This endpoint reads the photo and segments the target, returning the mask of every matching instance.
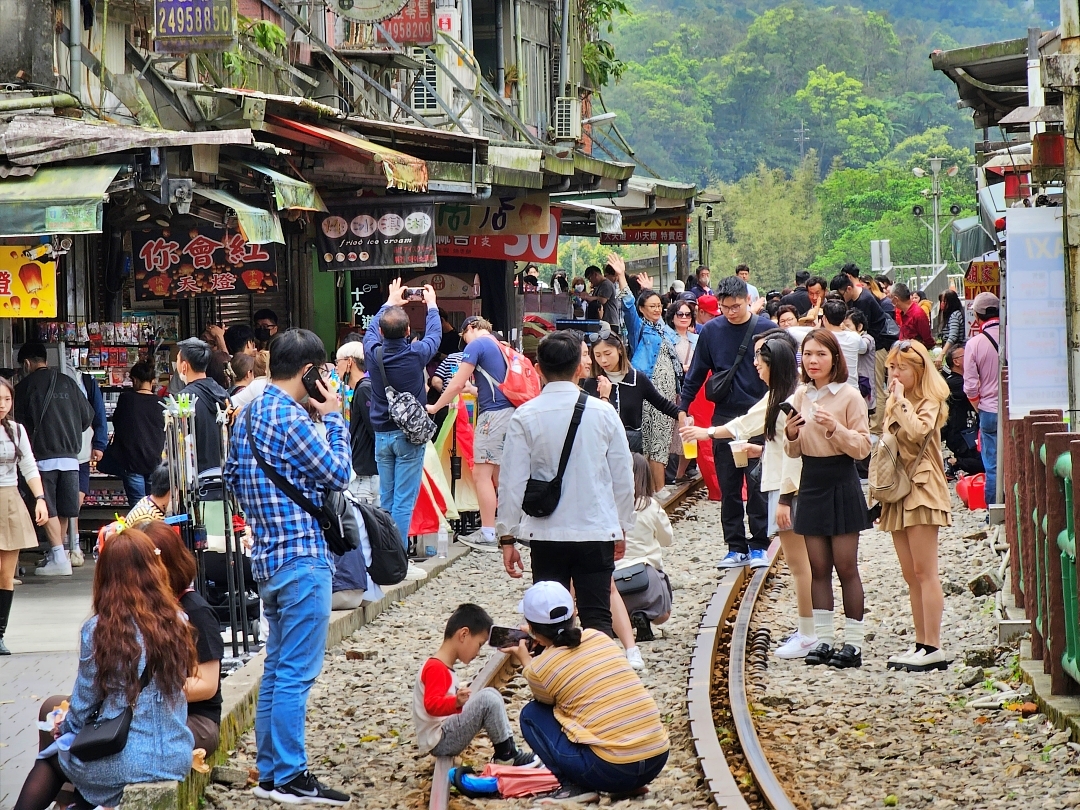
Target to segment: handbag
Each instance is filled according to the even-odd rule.
[[[403,433],[407,441],[415,445],[424,445],[435,435],[437,427],[425,408],[412,393],[398,391],[389,385],[383,361],[383,349],[381,345],[375,355],[383,378],[389,418]]]
[[[729,395],[734,382],[734,378],[754,336],[759,316],[753,315],[750,321],[734,362],[730,368],[720,375],[713,374],[706,382],[705,387],[706,398],[715,404],[724,403]]]
[[[637,429],[625,428],[625,432],[631,453],[643,453],[643,432],[641,428]]]
[[[911,478],[936,431],[929,431],[918,453],[909,468],[905,468],[901,462],[898,440],[895,433],[886,431],[877,445],[870,462],[868,474],[869,492],[872,498],[881,503],[896,503],[904,500],[911,491]]]
[[[104,450],[102,456],[97,462],[96,467],[98,472],[109,476],[122,477],[126,475],[126,467],[117,456],[115,449],[115,444],[111,441]]]
[[[70,746],[70,752],[84,762],[91,762],[120,753],[126,745],[133,715],[133,705],[127,705],[116,717],[104,720],[100,717],[104,704],[104,699],[94,707],[86,724],[76,735]],[[140,692],[148,686],[150,680],[148,671],[145,666],[140,681]]]
[[[613,575],[617,590],[622,595],[629,595],[645,591],[648,587],[649,582],[645,563],[638,563],[622,569],[615,570]]]
[[[522,503],[522,511],[532,517],[541,518],[550,516],[556,509],[561,498],[561,490],[563,479],[573,445],[586,405],[588,394],[581,390],[578,398],[563,445],[558,470],[554,479],[550,481],[544,481],[530,477],[527,482]]]
[[[318,507],[295,486],[270,466],[257,450],[251,428],[251,407],[245,411],[245,421],[250,450],[260,470],[287,496],[298,506],[314,518],[321,529],[330,551],[339,557],[360,547],[360,529],[355,509],[343,491],[325,490],[322,507]]]

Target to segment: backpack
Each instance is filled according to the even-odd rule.
[[[912,491],[911,476],[926,450],[935,431],[931,431],[924,441],[910,468],[906,470],[901,462],[899,442],[895,433],[886,432],[878,442],[869,465],[868,479],[870,496],[876,501],[882,503],[896,503],[902,501]]]
[[[408,556],[398,527],[388,512],[380,508],[364,502],[354,502],[354,506],[359,510],[367,531],[371,552],[371,563],[367,570],[368,577],[378,585],[386,587],[398,584],[405,579],[408,568]]]
[[[424,445],[436,434],[437,427],[425,408],[411,392],[400,392],[390,386],[383,362],[383,347],[379,346],[376,357],[383,379],[388,406],[388,415],[392,422],[400,429],[411,444]]]
[[[500,384],[480,366],[476,367],[488,380],[493,389],[498,389],[515,408],[539,395],[541,387],[539,376],[532,362],[525,356],[507,344],[500,341],[494,340],[502,355],[507,369],[505,378]]]

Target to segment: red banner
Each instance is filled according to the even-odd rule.
[[[381,24],[388,34],[398,45],[431,45],[436,43],[435,26],[435,13],[433,0],[409,0],[401,12],[385,21]],[[377,28],[377,42],[382,43],[388,42]]]
[[[439,257],[448,256],[491,259],[526,262],[534,262],[538,264],[554,264],[558,262],[558,245],[561,209],[552,206],[549,213],[549,233],[511,236],[492,236],[484,235],[454,236],[436,235],[436,250]]]

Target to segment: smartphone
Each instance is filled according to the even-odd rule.
[[[519,629],[506,627],[496,625],[491,628],[489,639],[489,645],[497,649],[515,646],[522,640],[527,640],[531,638],[528,633]]]
[[[309,396],[314,400],[320,402],[325,402],[325,397],[317,385],[317,381],[322,380],[321,368],[316,365],[312,365],[302,377],[302,382]]]
[[[786,415],[791,416],[795,411],[794,407],[791,403],[784,401],[779,404],[779,409],[785,413]]]
[[[406,297],[411,300],[423,300],[424,288],[406,288]]]

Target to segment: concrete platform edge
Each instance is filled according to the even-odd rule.
[[[222,717],[220,729],[220,745],[217,752],[206,761],[209,766],[224,763],[242,735],[253,726],[266,652],[261,652],[222,682]],[[384,590],[385,598],[350,611],[335,611],[331,616],[326,647],[330,649],[374,619],[393,604],[412,594],[471,550],[467,546],[452,544],[447,559],[433,558],[419,564],[428,574],[428,579],[420,581],[406,581]],[[191,770],[184,783],[162,782],[133,785],[124,791],[123,810],[197,810],[206,787],[210,784],[210,773],[202,774]]]

